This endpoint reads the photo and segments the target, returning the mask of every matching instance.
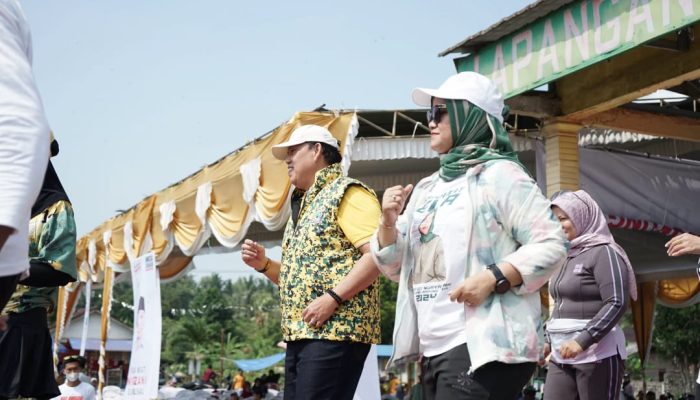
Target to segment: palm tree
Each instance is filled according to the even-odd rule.
[[[182,361],[187,352],[198,352],[198,347],[200,352],[212,341],[213,333],[213,327],[209,324],[201,317],[193,317],[190,316],[174,321],[166,333],[166,350],[170,352],[173,360]],[[191,359],[188,355],[188,359]]]

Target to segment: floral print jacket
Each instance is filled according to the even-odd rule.
[[[479,306],[465,306],[467,344],[472,362],[470,373],[489,362],[496,361],[507,363],[535,362],[539,359],[543,342],[543,330],[539,290],[558,269],[565,258],[568,244],[561,227],[550,209],[550,202],[541,192],[532,178],[518,164],[503,160],[493,160],[468,169],[466,183],[471,205],[468,209],[465,223],[472,227],[464,239],[464,245],[468,250],[465,278],[484,270],[491,263],[508,262],[518,270],[523,280],[522,284],[501,295],[493,293]],[[405,211],[396,223],[399,233],[396,243],[380,249],[376,235],[371,240],[372,253],[382,273],[390,279],[399,283],[394,331],[394,352],[390,361],[399,363],[416,359],[420,353],[416,311],[410,278],[414,262],[413,249],[406,243],[413,243],[408,226],[414,209],[439,175],[435,173],[417,184]]]

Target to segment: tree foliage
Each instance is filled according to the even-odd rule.
[[[203,364],[219,365],[223,337],[223,353],[227,370],[234,367],[229,360],[237,358],[254,358],[267,356],[279,351],[276,345],[281,339],[278,288],[265,279],[249,277],[230,282],[215,274],[197,281],[188,276],[161,285],[162,330],[162,362],[184,367],[190,359],[200,359]],[[125,281],[114,285],[112,317],[132,326],[133,318],[131,282]],[[95,291],[93,304],[101,305],[101,291]]]
[[[396,304],[396,299],[398,291],[398,284],[389,280],[382,275],[380,278],[380,297],[381,329],[381,342],[384,344],[389,344],[393,343],[392,333],[393,334]]]
[[[700,315],[700,303],[689,307],[679,308],[669,308],[657,305],[654,323],[653,345],[652,349],[661,355],[675,361],[681,370],[683,384],[688,391],[692,391],[692,385],[697,372],[700,359]]]
[[[161,302],[163,323],[161,360],[179,370],[185,370],[190,359],[199,359],[202,363],[218,366],[221,355],[221,340],[223,332],[224,359],[256,358],[270,355],[281,350],[275,346],[281,340],[279,300],[278,287],[265,279],[256,277],[243,278],[233,282],[214,274],[196,281],[189,275],[171,282],[161,284]],[[382,343],[392,343],[397,284],[381,276],[380,285]],[[133,296],[131,280],[120,280],[114,287],[111,317],[129,325],[133,325]],[[102,302],[102,290],[97,289],[92,292],[92,309],[100,309]],[[230,361],[225,361],[225,369],[235,368]],[[77,305],[79,309],[85,306],[82,296]]]

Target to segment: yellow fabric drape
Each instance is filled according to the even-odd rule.
[[[261,145],[261,177],[258,190],[256,194],[256,211],[263,219],[271,219],[277,214],[284,204],[288,196],[291,185],[288,178],[286,165],[273,157],[271,153],[272,146],[286,141],[296,126],[288,125],[280,127],[277,134],[278,139]]]
[[[150,230],[152,242],[152,249],[157,256],[162,255],[166,250],[169,244],[168,238],[164,231],[161,228],[160,222],[161,214],[159,208],[154,203],[153,213],[152,216]]]
[[[663,301],[668,305],[681,305],[697,295],[700,291],[700,283],[697,277],[692,277],[688,278],[684,278],[671,280],[663,280],[659,281],[658,292],[658,298]]]
[[[642,365],[645,365],[651,346],[651,341],[652,335],[654,311],[657,293],[657,281],[638,283],[638,296],[637,300],[631,302],[631,308],[636,340],[638,348],[638,352]]]
[[[166,280],[170,279],[174,277],[184,269],[191,261],[193,257],[181,256],[171,256],[157,268],[159,268],[159,275],[161,280]]]
[[[65,330],[66,326],[69,322],[72,312],[79,297],[83,284],[79,282],[75,282],[59,288],[56,305],[56,313],[54,341],[54,365],[58,365],[58,352],[59,344]],[[69,291],[69,286],[73,289]]]
[[[208,218],[212,227],[225,236],[229,237],[234,235],[240,230],[249,211],[249,206],[244,200],[241,194],[237,189],[242,187],[242,180],[240,175],[236,175],[230,179],[230,184],[213,185],[212,192],[212,204]],[[219,199],[230,199],[230,201],[219,201]]]
[[[88,252],[87,248],[88,246],[89,236],[84,236],[79,239],[76,243],[76,264],[78,267],[78,274],[77,279],[82,282],[86,282],[89,278],[89,273],[81,268],[84,263],[87,264]]]
[[[296,113],[288,122],[278,127],[270,134],[247,145],[200,170],[179,182],[148,197],[126,212],[111,218],[77,241],[77,265],[89,265],[90,255],[89,246],[92,241],[96,247],[94,268],[95,280],[103,283],[111,295],[111,282],[114,273],[108,266],[107,254],[110,262],[116,265],[128,264],[127,252],[124,246],[124,225],[132,220],[133,255],[138,256],[149,232],[152,240],[152,248],[160,262],[160,279],[167,279],[175,276],[186,268],[192,258],[179,252],[167,253],[173,246],[172,239],[178,245],[194,253],[199,249],[195,246],[201,243],[206,231],[196,211],[197,191],[201,185],[211,184],[211,196],[205,218],[207,224],[219,237],[234,238],[241,234],[250,212],[250,205],[243,198],[243,183],[240,170],[242,165],[259,157],[261,162],[259,184],[253,200],[256,214],[263,223],[272,221],[283,212],[291,185],[288,177],[285,163],[274,158],[271,153],[272,146],[287,141],[293,130],[302,125],[314,124],[326,127],[341,144],[341,154],[355,113],[311,112]],[[175,203],[175,211],[165,231],[161,225],[162,205]],[[103,345],[106,338],[106,326],[109,316],[106,310],[108,296],[106,291],[103,295],[102,330]],[[79,281],[84,282],[91,278],[89,273],[81,269],[79,273]],[[106,246],[103,241],[107,232],[110,238]],[[72,306],[65,313],[70,314]]]
[[[66,310],[63,306],[66,299],[66,290],[65,286],[63,287],[59,287],[57,296],[56,307],[56,315],[55,332],[54,337],[56,341],[60,340],[62,332],[61,331],[63,324],[65,321]],[[56,362],[57,360],[53,360]]]
[[[126,213],[120,215],[109,221],[108,227],[111,231],[111,239],[108,245],[109,247],[108,252],[110,261],[115,264],[122,264],[128,261],[127,254],[124,245],[124,224],[131,219],[134,210],[130,210]],[[98,256],[98,269],[105,269],[104,258],[105,250],[103,241],[100,234],[98,245],[98,254],[103,256],[102,264],[100,261]]]
[[[254,197],[255,211],[262,221],[272,220],[281,212],[289,194],[290,184],[284,162],[274,158],[270,150],[273,145],[286,141],[293,130],[300,125],[315,124],[327,127],[340,142],[342,151],[354,113],[307,112],[298,113],[288,122],[279,127],[269,135],[256,141],[204,168],[180,182],[150,196],[125,213],[118,215],[107,221],[78,241],[78,263],[86,262],[89,257],[87,249],[91,239],[95,241],[97,249],[95,268],[99,272],[103,271],[106,265],[105,253],[109,255],[109,261],[120,266],[128,262],[127,252],[124,248],[124,225],[132,220],[133,236],[133,254],[138,255],[146,237],[150,233],[155,254],[160,257],[170,246],[169,235],[185,250],[196,252],[196,246],[205,228],[196,212],[197,192],[202,184],[211,184],[211,197],[206,215],[206,224],[222,237],[231,238],[240,233],[250,211],[249,206],[243,199],[243,185],[240,169],[243,164],[257,157],[261,159],[261,167],[259,185]],[[168,228],[169,234],[162,230],[160,206],[169,202],[175,202],[175,210]],[[106,250],[103,241],[103,233],[110,231],[111,239]],[[83,282],[88,277],[82,272],[79,277]],[[188,263],[179,262],[172,265],[182,265],[183,269]],[[170,270],[169,275],[179,272]]]
[[[132,225],[133,227],[133,244],[132,253],[137,257],[139,256],[145,240],[150,233],[153,219],[153,211],[156,200],[156,196],[150,196],[137,205],[132,215],[133,221]]]
[[[108,267],[104,269],[104,278],[101,313],[101,325],[100,348],[98,380],[98,393],[101,393],[105,383],[106,350],[106,344],[108,333],[111,310],[112,289],[114,276],[113,269]],[[99,394],[97,398],[102,398]]]
[[[171,227],[176,243],[186,247],[193,243],[202,229],[202,225],[195,211],[196,192],[198,184],[191,190],[187,187],[178,187],[177,192],[185,192],[185,194],[180,196],[177,202],[177,208],[174,214],[174,221]]]

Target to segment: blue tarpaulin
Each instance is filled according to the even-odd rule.
[[[285,358],[285,352],[281,352],[267,357],[256,359],[232,360],[239,368],[246,372],[263,370],[270,367],[279,362]]]
[[[241,369],[246,372],[263,370],[270,367],[284,359],[286,353],[283,352],[266,357],[257,359],[234,360],[228,358],[227,361],[232,361]],[[377,345],[377,357],[390,357],[393,350],[393,345]]]
[[[380,344],[376,346],[377,350],[377,356],[380,357],[385,357],[387,358],[391,356],[393,351],[393,345],[387,344]]]

